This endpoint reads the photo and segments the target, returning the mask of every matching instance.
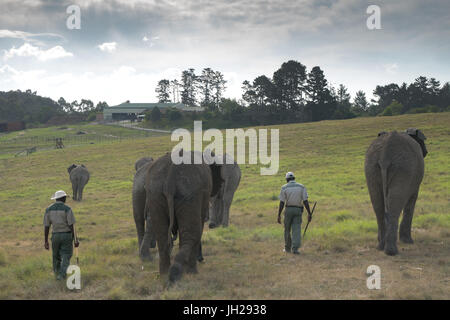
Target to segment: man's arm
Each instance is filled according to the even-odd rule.
[[[278,216],[277,221],[280,225],[281,223],[281,214],[283,210],[285,203],[282,201],[280,201],[279,205]]]
[[[74,246],[77,247],[79,246],[78,238],[77,238],[75,230],[74,224],[70,225],[69,224],[70,231],[71,229],[72,237],[74,242]]]
[[[308,221],[311,221],[312,217],[310,208],[308,200],[304,200],[303,202],[304,206],[306,209],[308,213]]]
[[[45,226],[44,231],[44,235],[45,239],[44,246],[46,250],[49,250],[49,246],[48,239],[49,231],[50,227],[49,226]]]

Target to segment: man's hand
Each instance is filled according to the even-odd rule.
[[[44,246],[46,250],[49,250],[49,243],[47,242],[45,242]]]
[[[281,223],[281,214],[283,210],[284,206],[285,205],[283,201],[280,201],[279,205],[278,216],[277,221],[280,225]]]
[[[77,240],[74,241],[74,245],[77,249],[79,246],[79,241]]]

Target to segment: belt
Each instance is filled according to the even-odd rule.
[[[303,206],[285,206],[287,207],[291,207],[303,209]]]

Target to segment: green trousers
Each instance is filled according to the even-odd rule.
[[[303,208],[293,207],[286,207],[285,212],[284,223],[285,251],[296,251],[300,248],[301,244],[301,230],[302,216]]]
[[[51,238],[52,242],[53,270],[57,279],[64,279],[66,276],[66,271],[70,264],[70,260],[72,256],[73,252],[72,242],[73,240],[71,231],[66,233],[53,233]]]

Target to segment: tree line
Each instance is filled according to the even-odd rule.
[[[163,122],[165,126],[186,125],[193,120],[204,120],[206,127],[214,127],[218,128],[327,120],[336,119],[345,119],[361,116],[385,116],[414,113],[450,111],[450,82],[442,83],[434,78],[420,76],[410,83],[378,85],[373,92],[375,98],[368,101],[365,91],[359,90],[352,99],[345,85],[332,86],[326,78],[324,71],[317,65],[309,70],[301,62],[290,60],[281,65],[270,77],[262,74],[251,81],[245,80],[242,85],[242,98],[238,100],[224,97],[227,82],[222,72],[205,67],[198,75],[193,67],[183,71],[178,79],[163,79],[158,82],[156,90],[158,101],[163,103],[180,102],[190,106],[204,106],[204,112],[185,114],[171,108],[164,115],[158,109],[148,113],[146,118],[150,125],[157,125]],[[109,105],[105,102],[99,102],[95,105],[90,99],[84,99],[68,102],[62,97],[56,101],[38,95],[30,90],[17,90],[6,92],[0,92],[0,121],[25,121],[27,125],[50,124],[95,120],[96,115]]]
[[[90,99],[82,99],[79,101],[68,102],[62,97],[56,101],[49,98],[38,95],[37,92],[29,89],[25,91],[15,90],[6,92],[0,91],[0,119],[2,122],[19,121],[24,121],[27,125],[27,127],[45,124],[59,124],[72,122],[89,121],[95,120],[97,113],[102,112],[104,108],[109,106],[106,102],[99,102],[95,105]]]
[[[333,87],[326,78],[324,72],[319,66],[314,66],[309,72],[304,64],[294,60],[289,60],[281,65],[270,77],[263,75],[257,77],[252,81],[245,80],[242,85],[242,98],[238,101],[222,97],[226,82],[221,73],[210,68],[203,69],[200,75],[196,75],[192,68],[182,72],[181,81],[164,79],[158,82],[156,90],[160,102],[180,102],[176,93],[180,92],[181,102],[190,106],[204,106],[206,110],[202,114],[195,116],[207,121],[213,119],[224,126],[249,125],[261,125],[296,122],[303,122],[338,119],[346,119],[362,116],[386,116],[407,113],[433,112],[450,111],[450,86],[449,82],[442,84],[434,78],[418,77],[413,83],[398,85],[393,83],[386,85],[377,85],[373,93],[375,99],[368,100],[364,91],[359,90],[352,99],[347,87],[343,84]],[[156,123],[162,116],[154,116]],[[180,122],[180,116],[176,115],[176,121]]]
[[[226,81],[223,74],[219,71],[215,71],[210,68],[204,68],[199,76],[195,73],[195,69],[189,67],[189,69],[182,71],[181,78],[172,80],[164,79],[160,80],[157,85],[155,90],[157,94],[158,102],[163,103],[167,103],[171,102],[176,103],[180,102],[189,106],[200,106],[204,107],[208,110],[213,111],[217,110],[226,88]]]

